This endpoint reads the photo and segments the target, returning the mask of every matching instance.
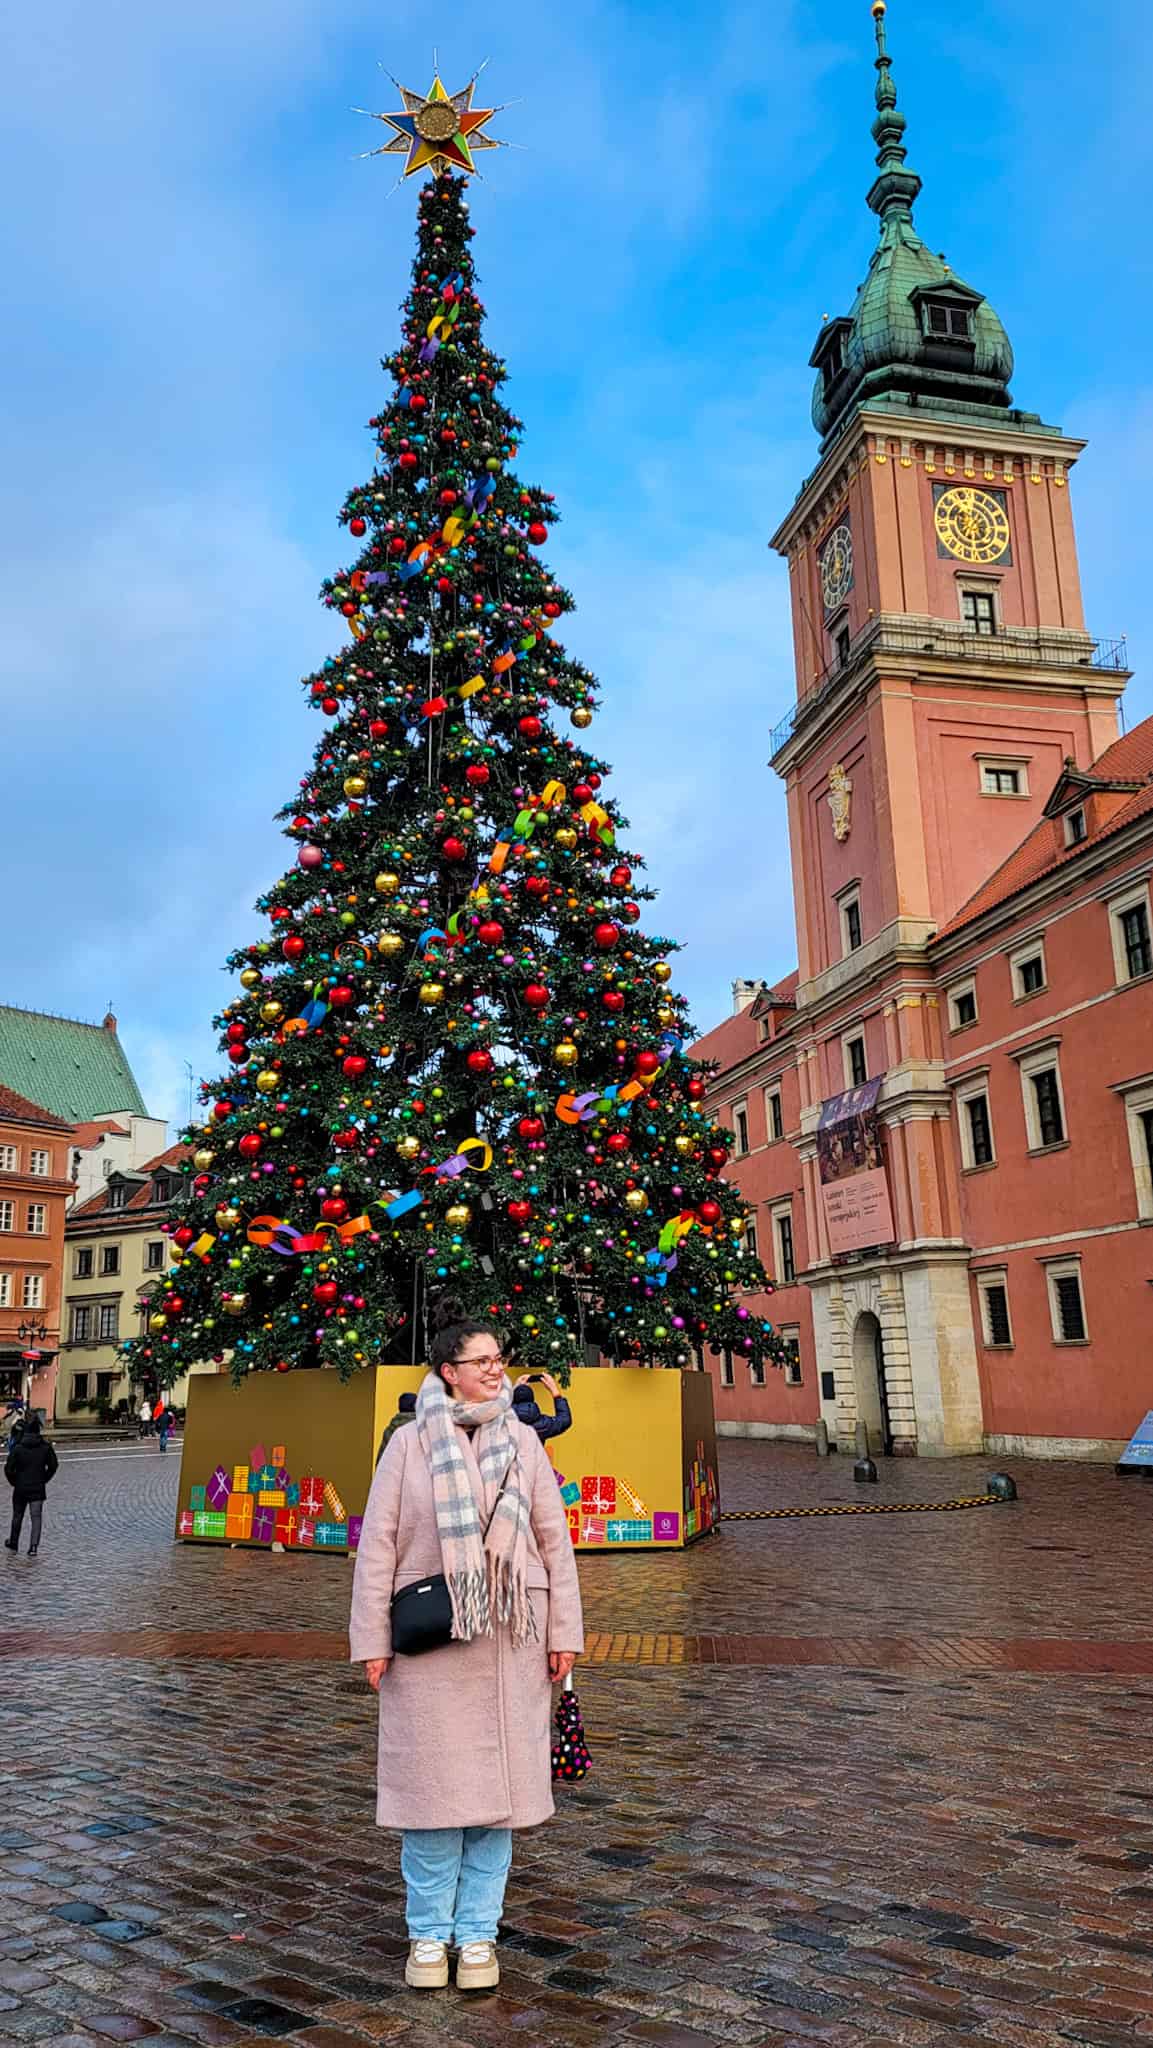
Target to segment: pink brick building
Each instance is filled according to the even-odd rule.
[[[772,540],[790,566],[797,701],[772,738],[772,765],[786,786],[799,969],[774,984],[736,983],[737,1012],[705,1037],[698,1051],[719,1061],[713,1106],[737,1133],[732,1172],[753,1208],[761,1253],[779,1285],[768,1313],[796,1343],[796,1363],[752,1383],[747,1365],[713,1358],[721,1426],[805,1434],[822,1418],[846,1448],[864,1422],[876,1447],[913,1455],[982,1449],[1115,1457],[1153,1397],[1153,931],[1153,721],[1118,737],[1124,648],[1090,635],[1082,611],[1069,478],[1084,444],[1014,405],[1010,342],[989,303],[919,240],[912,211],[921,181],[908,166],[878,3],[876,250],[850,315],[825,323],[813,354],[819,461]]]

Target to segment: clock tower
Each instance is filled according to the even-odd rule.
[[[980,1447],[981,1410],[959,1189],[950,1130],[933,936],[1025,839],[1067,760],[1086,770],[1117,735],[1117,702],[1127,678],[1120,649],[1094,641],[1084,626],[1069,485],[1082,443],[1013,402],[1011,343],[989,301],[922,241],[913,220],[922,180],[909,165],[886,37],[886,0],[875,0],[877,172],[868,194],[879,236],[850,313],[824,322],[812,355],[818,462],[771,543],[788,560],[796,665],[796,703],[772,736],[772,764],[786,784],[798,937],[797,1042],[809,1271],[818,1357],[835,1360],[842,1426],[849,1387],[860,1413],[860,1323],[872,1318],[889,1432],[895,1448],[949,1451]],[[892,1243],[843,1256],[830,1246],[821,1199],[816,1133],[823,1105],[863,1078],[875,1079],[892,1208]]]

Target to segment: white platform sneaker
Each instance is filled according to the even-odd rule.
[[[405,1981],[410,1987],[422,1989],[437,1989],[447,1987],[449,1980],[449,1966],[447,1945],[443,1942],[430,1939],[416,1939],[411,1942],[405,1969]]]
[[[499,1984],[500,1972],[494,1942],[484,1941],[464,1944],[459,1951],[456,1974],[457,1990],[468,1991],[493,1988]]]

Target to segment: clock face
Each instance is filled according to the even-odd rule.
[[[823,602],[826,611],[833,611],[842,604],[853,586],[854,579],[852,535],[848,523],[841,523],[833,531],[823,547],[820,558],[820,573]]]
[[[1009,523],[1001,495],[970,486],[945,487],[937,495],[934,511],[935,528],[941,550],[948,555],[969,563],[992,563],[1008,555],[1010,534]]]

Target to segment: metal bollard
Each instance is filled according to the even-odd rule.
[[[815,1449],[818,1457],[827,1458],[830,1450],[828,1426],[823,1417],[817,1420],[815,1431]]]

